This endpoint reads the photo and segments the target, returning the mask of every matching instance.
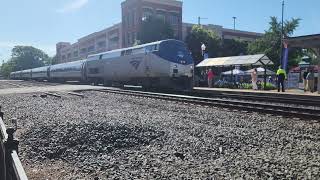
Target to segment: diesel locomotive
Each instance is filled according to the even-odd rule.
[[[10,75],[11,79],[32,80],[37,80],[41,81],[45,80],[54,82],[57,81],[61,82],[66,81],[77,81],[85,83],[102,84],[109,86],[116,83],[116,84],[125,85],[123,84],[142,86],[148,88],[156,87],[167,88],[191,88],[193,83],[194,62],[190,52],[184,42],[176,40],[165,40],[137,46],[105,52],[88,56],[87,59],[60,64],[13,72]]]

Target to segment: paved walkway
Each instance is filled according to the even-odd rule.
[[[86,85],[58,85],[56,86],[51,86],[33,87],[28,87],[14,88],[4,89],[0,89],[0,95],[17,94],[33,93],[44,92],[67,92],[81,90],[92,90],[101,89],[105,89],[105,87],[94,86]]]
[[[303,90],[297,89],[289,89],[285,91],[287,92],[280,92],[280,93],[276,90],[268,91],[256,90],[240,89],[236,89],[218,88],[214,88],[198,87],[193,88],[196,90],[212,91],[221,92],[235,92],[239,93],[243,92],[248,93],[253,93],[270,94],[285,94],[294,95],[311,96],[315,96],[320,97],[320,94],[316,93],[318,92],[313,93],[309,92],[304,92]]]

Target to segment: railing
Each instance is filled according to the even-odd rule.
[[[16,130],[16,128],[8,128],[7,130],[3,121],[3,114],[1,111],[1,106],[0,108],[0,179],[3,180],[26,180],[28,179],[20,161],[18,155],[18,147],[19,141],[14,138],[14,134]]]

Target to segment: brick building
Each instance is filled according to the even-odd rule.
[[[262,37],[264,35],[261,33],[251,32],[238,30],[228,29],[218,25],[209,24],[207,25],[203,25],[204,28],[212,30],[222,39],[235,39],[243,41],[251,42],[257,39]],[[191,32],[192,28],[195,24],[187,23],[183,23],[182,26],[182,39],[185,40],[185,39],[190,32]]]
[[[122,11],[122,33],[123,41],[122,43],[123,47],[128,47],[132,46],[137,38],[139,30],[140,30],[142,22],[146,19],[151,16],[155,16],[170,24],[174,31],[176,38],[182,40],[182,2],[174,0],[127,0],[121,3]]]
[[[120,23],[105,29],[101,31],[93,33],[84,37],[80,38],[76,43],[72,44],[68,42],[60,42],[56,44],[56,53],[59,64],[60,63],[68,62],[86,58],[88,55],[102,52],[120,48],[123,46],[121,44],[122,40],[121,25]]]
[[[148,16],[156,16],[170,24],[174,30],[177,39],[184,40],[190,32],[192,28],[195,24],[187,23],[182,23],[182,10],[183,4],[181,1],[173,0],[126,0],[121,3],[122,13],[122,22],[98,32],[93,33],[79,39],[76,43],[72,44],[68,42],[60,42],[56,44],[56,52],[58,63],[62,63],[86,58],[88,55],[111,50],[121,48],[132,46],[136,40],[142,23]],[[223,39],[237,39],[245,41],[252,41],[262,36],[264,34],[223,28],[222,26],[209,24],[203,26],[214,31]]]

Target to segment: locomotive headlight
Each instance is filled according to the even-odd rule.
[[[190,66],[191,69],[193,69],[193,66]]]
[[[178,68],[178,65],[174,65],[174,68]]]

